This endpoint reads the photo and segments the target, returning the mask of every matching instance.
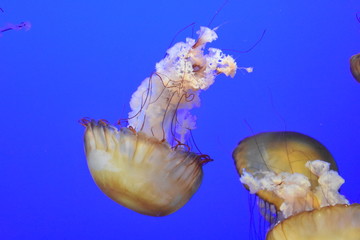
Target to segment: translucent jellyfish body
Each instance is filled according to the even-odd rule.
[[[232,154],[238,171],[241,176],[240,180],[251,193],[256,194],[266,203],[271,204],[270,211],[277,216],[274,228],[267,234],[267,239],[348,239],[341,236],[349,236],[343,231],[356,232],[360,237],[360,223],[358,215],[359,209],[358,205],[348,205],[348,200],[338,191],[344,180],[337,172],[337,166],[329,151],[318,141],[306,135],[294,132],[266,132],[242,140]],[[326,222],[331,230],[322,228]],[[346,228],[340,224],[351,222]]]
[[[101,190],[112,199],[122,205],[140,213],[153,216],[162,216],[167,215],[181,208],[191,197],[196,191],[200,185],[203,174],[202,165],[210,160],[208,156],[191,152],[187,142],[191,130],[195,128],[195,117],[190,114],[191,109],[200,105],[199,93],[212,85],[217,75],[223,73],[228,76],[234,76],[237,67],[233,58],[224,54],[218,49],[210,48],[206,54],[204,50],[205,44],[211,42],[217,38],[215,31],[205,27],[201,27],[198,40],[187,38],[185,42],[176,43],[172,48],[168,49],[165,58],[156,64],[156,72],[144,80],[133,95],[130,103],[131,111],[127,120],[130,125],[118,129],[104,121],[83,120],[82,124],[86,126],[85,137],[85,149],[89,168],[93,178]]]

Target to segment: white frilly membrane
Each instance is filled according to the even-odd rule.
[[[201,27],[198,40],[189,38],[184,42],[177,43],[167,51],[166,57],[156,64],[156,72],[144,80],[133,95],[130,102],[131,110],[128,120],[129,126],[118,129],[104,120],[96,121],[89,119],[83,119],[81,123],[86,127],[85,136],[85,150],[89,168],[95,182],[104,193],[119,204],[143,214],[154,216],[164,216],[176,211],[184,205],[197,190],[200,185],[203,174],[202,165],[210,160],[207,155],[192,153],[186,142],[189,135],[189,131],[195,128],[195,117],[190,114],[191,109],[200,105],[199,94],[201,90],[205,90],[211,85],[218,74],[223,73],[227,76],[235,76],[237,65],[232,57],[224,54],[219,49],[209,48],[207,53],[204,53],[205,44],[211,42],[217,38],[215,31],[205,27]]]
[[[295,214],[306,211],[310,211],[316,208],[329,206],[333,206],[337,204],[349,204],[348,200],[338,192],[340,187],[344,182],[344,179],[335,171],[330,169],[330,164],[327,162],[319,160],[315,160],[306,162],[306,167],[319,178],[317,180],[319,185],[312,190],[310,181],[305,175],[298,173],[294,173],[282,172],[278,174],[270,171],[262,171],[252,174],[243,169],[243,173],[240,178],[240,181],[248,186],[250,193],[255,194],[260,190],[264,190],[272,192],[283,200],[279,210],[280,210],[283,218],[287,218]]]
[[[188,138],[189,131],[195,128],[196,124],[196,117],[190,114],[191,109],[200,105],[199,93],[203,90],[208,89],[214,82],[215,78],[218,74],[223,73],[227,76],[234,77],[237,67],[235,60],[230,56],[225,54],[219,49],[213,48],[209,48],[207,53],[204,52],[205,44],[216,40],[218,36],[215,31],[205,27],[201,27],[197,33],[199,36],[198,41],[188,37],[185,42],[181,42],[177,43],[167,51],[166,57],[156,64],[156,72],[144,80],[132,96],[130,104],[132,110],[129,114],[129,126],[141,131],[160,140],[165,140],[173,146],[179,143],[185,143]]]

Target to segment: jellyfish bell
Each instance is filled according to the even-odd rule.
[[[199,155],[194,153],[181,150],[173,150],[166,142],[162,142],[141,132],[136,132],[125,127],[118,129],[101,121],[97,122],[93,120],[86,123],[85,140],[85,151],[90,171],[95,182],[102,191],[109,197],[120,204],[140,213],[153,216],[162,216],[167,215],[181,208],[191,197],[199,187],[203,176],[202,167],[202,163]]]
[[[268,132],[258,134],[241,141],[234,151],[233,156],[238,171],[240,175],[240,180],[251,193],[257,195],[263,202],[268,203],[273,207],[272,213],[279,217],[275,218],[275,222],[271,222],[272,229],[267,233],[267,239],[277,240],[288,239],[359,239],[360,229],[359,204],[348,205],[349,201],[339,193],[340,186],[344,183],[344,179],[338,174],[336,164],[331,154],[320,142],[306,135],[294,132]]]
[[[360,83],[360,52],[359,54],[353,55],[350,59],[350,70],[352,74],[352,75],[356,81]]]
[[[360,204],[345,205],[339,204],[340,205],[329,206],[314,210],[297,214],[279,223],[267,233],[266,240],[301,240],[305,239],[312,240],[360,240]]]
[[[156,64],[156,72],[142,82],[132,96],[130,103],[131,111],[127,120],[129,126],[118,129],[104,121],[96,121],[89,119],[83,119],[81,123],[86,127],[84,139],[85,143],[85,151],[89,168],[94,181],[106,195],[121,205],[143,214],[154,216],[162,216],[167,215],[179,209],[189,200],[199,187],[203,176],[202,165],[211,160],[207,155],[192,152],[187,142],[191,130],[195,128],[196,117],[190,114],[191,109],[200,105],[199,93],[213,85],[216,76],[223,73],[227,76],[234,76],[237,68],[236,63],[232,57],[224,54],[219,49],[211,48],[205,54],[205,45],[216,39],[217,35],[215,31],[202,26],[198,32],[199,38],[195,40],[187,37],[186,42],[177,43],[167,51],[166,57]]]

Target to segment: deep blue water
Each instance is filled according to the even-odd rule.
[[[212,22],[211,27],[221,26],[218,31],[219,39],[209,46],[240,51],[248,49],[257,41],[266,28],[266,35],[252,51],[245,53],[226,51],[236,57],[239,66],[254,66],[254,72],[250,74],[238,72],[234,80],[221,75],[210,89],[202,93],[202,106],[194,111],[198,117],[197,128],[193,133],[198,147],[216,160],[204,166],[205,176],[201,187],[187,205],[170,216],[157,218],[140,215],[117,204],[101,193],[92,180],[87,167],[83,149],[83,127],[76,122],[83,117],[104,118],[112,122],[127,115],[130,97],[142,80],[154,70],[155,63],[162,58],[176,32],[194,21],[197,27],[208,24],[223,1],[186,0],[178,1],[86,1],[2,0],[0,4],[0,28],[9,23],[31,22],[32,28],[28,31],[6,31],[0,38],[0,216],[0,239],[248,239],[250,219],[248,204],[248,193],[239,182],[231,154],[238,141],[254,132],[290,130],[310,135],[326,145],[338,162],[340,173],[346,180],[341,192],[352,202],[360,202],[359,174],[360,144],[360,84],[353,79],[349,70],[349,57],[360,52],[360,24],[354,15],[360,11],[359,2],[354,0],[316,1],[250,1],[230,0]],[[176,41],[181,41],[194,33],[190,27],[177,36]],[[251,126],[251,131],[244,120]]]

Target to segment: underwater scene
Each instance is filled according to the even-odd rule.
[[[27,239],[133,239],[185,240],[200,239],[215,240],[250,239],[265,240],[306,239],[310,240],[329,239],[360,240],[360,44],[360,6],[358,1],[243,1],[237,0],[189,1],[86,1],[2,0],[0,4],[0,104],[1,117],[0,152],[0,239],[8,240]]]

